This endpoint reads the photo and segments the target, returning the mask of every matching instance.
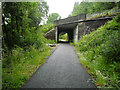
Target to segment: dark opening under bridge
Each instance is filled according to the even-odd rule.
[[[71,42],[77,42],[80,38],[86,34],[88,34],[93,31],[95,30],[99,27],[103,25],[107,22],[113,18],[114,17],[108,17],[98,18],[87,20],[86,19],[86,14],[78,14],[80,15],[69,17],[64,19],[56,20],[55,23],[55,28],[51,30],[46,33],[46,38],[53,40],[57,40],[55,41],[59,42],[59,36],[62,32],[63,34],[66,33],[68,34],[68,40]]]

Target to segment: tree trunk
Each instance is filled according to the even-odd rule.
[[[12,7],[11,9],[11,13],[10,11],[11,17],[11,24],[12,36],[12,48],[14,46],[15,42],[14,35],[15,37],[14,28],[15,30],[14,23],[14,11]],[[14,6],[14,3],[11,3],[11,7]]]
[[[17,30],[18,34],[19,32],[18,20],[17,19],[18,19],[16,14],[16,23]]]

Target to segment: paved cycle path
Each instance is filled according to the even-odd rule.
[[[71,44],[63,43],[65,44],[60,44],[50,57],[48,59],[45,64],[42,65],[37,71],[26,83],[22,88],[92,88],[96,86],[89,80],[90,78],[90,77],[83,67],[81,65],[79,62],[78,58],[75,51],[74,50],[73,46],[69,45]]]

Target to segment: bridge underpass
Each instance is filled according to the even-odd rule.
[[[115,16],[111,17],[106,17],[98,18],[87,20],[86,19],[86,14],[80,14],[80,15],[69,17],[64,19],[56,20],[54,24],[55,24],[55,28],[54,28],[46,33],[45,37],[48,39],[55,40],[57,41],[55,42],[59,42],[59,37],[61,34],[62,33],[66,33],[68,34],[68,38],[69,42],[76,42],[85,35],[87,34],[91,34],[89,33],[98,29],[97,28],[103,25],[114,17]]]
[[[59,42],[59,37],[62,32],[63,34],[66,33],[68,34],[68,42],[73,42],[74,38],[74,35],[75,29],[77,25],[78,24],[69,24],[65,25],[61,25],[56,27],[56,41]]]
[[[72,41],[76,42],[78,40],[78,36],[77,33],[78,35],[78,30],[77,29],[78,23],[72,23],[75,21],[81,20],[85,20],[86,18],[86,14],[78,14],[80,15],[69,17],[64,19],[56,20],[55,23],[56,37],[56,42],[59,42],[59,37],[60,33],[65,32],[63,33],[68,33],[68,41],[70,42],[74,42]]]

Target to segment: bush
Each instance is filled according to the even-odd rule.
[[[120,29],[120,16],[116,16],[115,18],[104,25],[104,27],[101,27],[96,30],[97,31],[92,32],[88,35],[83,36],[83,38],[78,42],[75,45],[76,50],[80,53],[81,53],[80,58],[80,62],[85,65],[89,68],[90,68],[90,70],[89,72],[95,76],[97,76],[96,77],[95,81],[96,85],[103,87],[115,87],[120,88],[119,79],[120,81],[120,73],[119,75],[120,67],[120,43],[119,37]],[[81,58],[81,54],[82,56],[86,59]]]
[[[50,48],[46,46],[45,46],[42,48],[37,49],[35,46],[31,46],[30,45],[29,50],[25,51],[25,50],[19,47],[13,49],[10,55],[5,58],[3,57],[2,79],[2,88],[6,90],[7,89],[14,88],[18,88],[22,86],[31,76],[37,69],[40,65],[44,63],[46,58],[50,55]]]
[[[45,33],[50,30],[54,28],[54,24],[47,24],[40,27],[40,29],[43,30],[41,31]]]
[[[49,42],[55,42],[53,41],[48,40],[44,37],[44,33],[42,29],[41,31],[41,28],[38,29],[34,28],[30,28],[30,30],[26,30],[26,36],[20,38],[20,45],[16,44],[10,51],[5,51],[3,47],[3,52],[2,69],[2,88],[6,90],[6,89],[15,88],[20,88],[31,76],[37,69],[41,64],[45,63],[45,59],[47,59],[50,54],[51,54],[50,49],[46,44]],[[50,26],[46,26],[50,29],[52,29],[48,27]]]

